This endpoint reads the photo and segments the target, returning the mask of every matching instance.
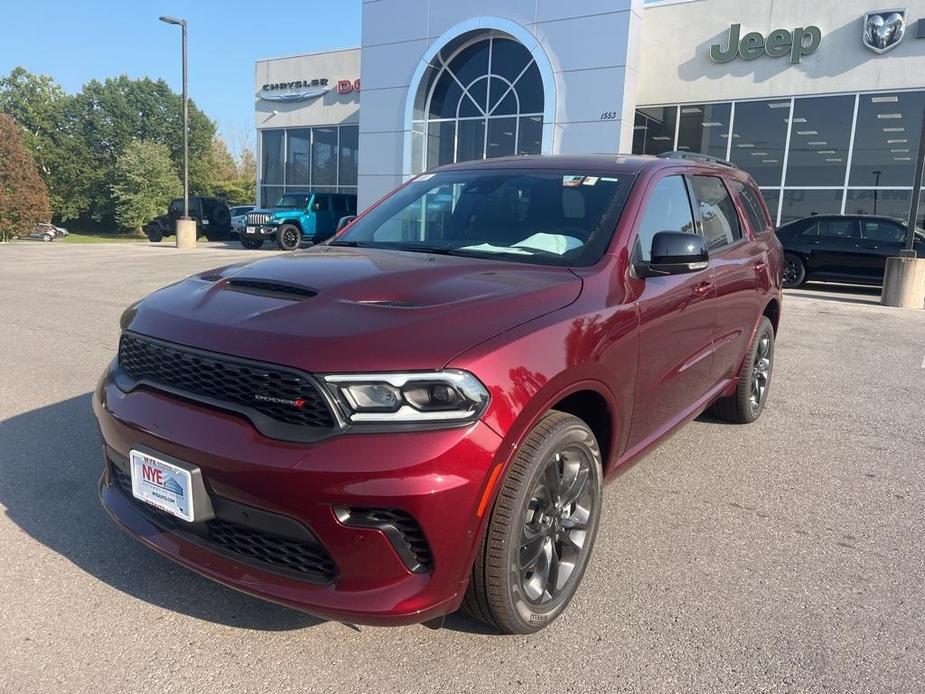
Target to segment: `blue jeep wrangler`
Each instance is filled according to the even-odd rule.
[[[318,243],[327,239],[334,234],[342,217],[356,215],[357,199],[355,195],[339,193],[290,193],[281,196],[274,207],[254,210],[246,215],[244,227],[239,233],[242,245],[249,249],[261,248],[265,240],[274,238],[281,250],[296,250],[303,242]]]

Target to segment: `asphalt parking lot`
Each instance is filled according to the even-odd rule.
[[[188,252],[145,244],[71,246],[15,242],[0,247],[0,517],[0,692],[246,691],[405,692],[416,691],[925,692],[925,312],[879,307],[871,291],[796,290],[786,296],[769,405],[758,424],[742,427],[698,419],[606,488],[601,533],[584,583],[566,615],[533,637],[498,637],[455,615],[440,632],[417,626],[390,630],[331,623],[238,594],[163,560],[120,532],[101,509],[95,492],[102,459],[88,394],[117,346],[119,312],[134,299],[192,272],[269,254],[216,245]]]

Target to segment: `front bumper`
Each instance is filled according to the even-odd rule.
[[[242,238],[256,238],[266,240],[266,239],[275,238],[278,227],[277,225],[243,225],[239,232]]]
[[[246,593],[339,621],[388,625],[422,622],[456,610],[465,592],[472,560],[482,523],[476,512],[502,439],[481,421],[465,428],[407,433],[339,435],[311,445],[290,443],[264,438],[243,418],[153,391],[139,390],[126,394],[115,385],[107,372],[99,383],[93,401],[108,460],[99,486],[103,506],[124,529],[154,550],[210,578]],[[241,508],[294,520],[315,537],[336,568],[329,580],[309,579],[228,551],[219,551],[186,530],[184,522],[162,523],[113,479],[113,459],[128,458],[131,448],[144,447],[198,466],[212,501]],[[384,529],[356,526],[344,520],[343,509],[396,509],[417,521],[431,558],[426,570],[409,566],[407,554]]]

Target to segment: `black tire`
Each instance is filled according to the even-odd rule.
[[[462,610],[471,617],[506,633],[529,634],[544,628],[562,613],[577,590],[591,555],[600,517],[603,477],[600,449],[592,432],[582,420],[566,413],[551,411],[533,429],[507,470],[478,549]],[[552,564],[567,552],[577,552],[568,558],[575,563],[560,586],[551,591],[541,572],[545,569],[547,581],[553,577]],[[547,495],[559,499],[551,516],[542,513],[541,504],[549,474],[556,476],[558,491]],[[562,482],[568,469],[572,470],[577,465],[569,475],[575,484],[563,490]],[[573,503],[560,504],[576,489]],[[560,539],[563,532],[570,538],[575,531],[576,539]],[[569,566],[555,568],[555,577]],[[525,557],[535,553],[532,562]],[[580,548],[575,544],[580,534]],[[534,553],[530,545],[539,546]]]
[[[283,224],[277,230],[276,237],[277,245],[281,250],[288,251],[298,250],[302,242],[302,231],[295,224]]]
[[[245,249],[254,250],[258,249],[262,247],[264,243],[264,239],[241,237],[240,240],[242,245]]]
[[[789,253],[785,253],[784,258],[784,266],[782,278],[783,287],[788,288],[794,288],[798,287],[804,283],[806,279],[806,267],[804,262],[799,256]]]
[[[154,243],[158,243],[162,241],[164,235],[162,229],[158,226],[150,225],[144,229],[144,230],[150,242]]]
[[[209,218],[210,224],[222,229],[223,232],[228,230],[230,228],[231,218],[229,209],[223,205],[216,205],[213,209]]]
[[[222,230],[213,228],[209,225],[204,234],[208,242],[216,242],[221,241],[225,239],[225,235]]]
[[[774,350],[774,332],[772,323],[764,316],[759,324],[740,372],[736,392],[733,396],[717,400],[712,407],[713,413],[721,419],[733,423],[745,424],[753,422],[761,415],[766,404],[773,370]],[[757,390],[757,401],[754,399]],[[767,361],[759,364],[763,360]]]

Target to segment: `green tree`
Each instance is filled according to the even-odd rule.
[[[145,223],[164,212],[171,199],[181,194],[181,183],[171,159],[168,147],[164,144],[146,141],[135,141],[125,146],[114,167],[114,181],[112,185],[112,196],[114,203],[116,222],[125,229],[138,230]]]
[[[46,187],[39,175],[34,159],[23,143],[19,127],[9,115],[0,113],[0,241],[6,241],[12,236],[29,232],[36,223],[50,220],[51,212]]]
[[[177,175],[182,171],[182,98],[171,91],[165,80],[132,79],[124,75],[101,82],[94,80],[88,83],[69,105],[67,117],[76,136],[85,146],[93,165],[85,180],[88,197],[91,201],[90,215],[98,221],[114,217],[114,209],[110,191],[115,163],[124,148],[133,141],[140,140],[166,144]],[[189,112],[190,187],[194,191],[208,184],[208,169],[204,163],[215,132],[215,124],[191,102]]]

